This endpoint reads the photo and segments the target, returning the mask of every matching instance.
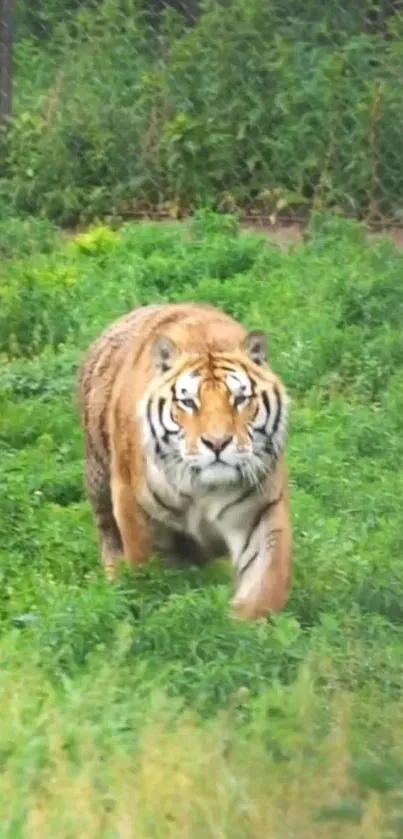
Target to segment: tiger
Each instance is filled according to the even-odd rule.
[[[229,557],[232,576],[231,615],[242,620],[255,620],[282,611],[289,597],[292,572],[292,537],[289,482],[286,460],[290,399],[282,380],[274,373],[268,359],[268,337],[259,330],[249,331],[224,311],[206,303],[163,303],[140,306],[107,326],[85,352],[78,373],[78,406],[84,441],[85,489],[93,514],[104,571],[110,582],[117,578],[121,561],[134,568],[157,556],[179,563],[202,565],[215,559]]]

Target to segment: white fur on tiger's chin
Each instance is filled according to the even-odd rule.
[[[242,479],[238,470],[233,466],[220,462],[216,462],[202,469],[197,476],[197,482],[199,485],[213,487],[228,486],[239,485]]]

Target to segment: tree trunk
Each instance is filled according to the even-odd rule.
[[[0,0],[0,130],[4,128],[12,112],[13,69],[13,52],[15,9],[16,0]]]

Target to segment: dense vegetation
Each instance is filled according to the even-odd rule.
[[[382,217],[402,219],[403,191],[401,80],[403,71],[403,17],[398,14],[398,2],[371,0],[357,2],[312,0],[303,4],[296,0],[208,0],[192,24],[172,8],[150,23],[150,7],[157,5],[136,0],[103,0],[99,2],[40,0],[20,3],[16,61],[14,120],[4,143],[0,176],[0,193],[6,213],[11,203],[18,211],[43,212],[62,223],[106,213],[137,213],[152,209],[177,215],[197,207],[241,208],[268,214],[331,208],[375,221]]]
[[[402,828],[403,743],[402,738],[403,639],[402,626],[403,369],[401,276],[403,257],[384,241],[369,246],[359,225],[314,216],[305,242],[285,253],[252,234],[240,234],[233,219],[203,213],[185,225],[128,225],[116,231],[102,225],[67,240],[47,222],[9,220],[0,223],[0,403],[0,564],[1,760],[0,815],[3,839],[146,839],[227,837],[233,839],[308,837],[400,837]],[[117,586],[106,585],[100,567],[96,537],[82,483],[82,446],[73,397],[75,371],[81,351],[106,323],[127,309],[150,300],[190,299],[217,303],[249,325],[268,329],[274,368],[283,376],[292,396],[292,423],[289,449],[296,564],[294,588],[286,611],[274,621],[242,626],[228,617],[230,571],[224,561],[206,570],[165,570],[158,559],[134,576],[124,572]]]

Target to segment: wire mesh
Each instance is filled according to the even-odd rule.
[[[403,219],[403,0],[309,0],[303,3],[296,0],[110,0],[23,0],[18,4],[13,66],[9,34],[14,0],[1,0],[1,74],[0,123],[3,127],[0,192],[20,210],[45,213],[63,222],[106,213],[124,215],[163,214],[180,217],[203,205],[265,219],[304,218],[313,210],[333,210],[371,223],[400,223]],[[12,115],[10,75],[14,66]]]
[[[15,16],[15,7],[14,0],[0,0],[0,128],[5,127],[12,112],[13,65],[14,20]]]

